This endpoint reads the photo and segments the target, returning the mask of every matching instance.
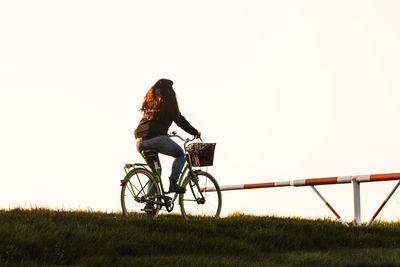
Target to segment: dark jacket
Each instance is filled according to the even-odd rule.
[[[135,138],[142,138],[147,139],[162,135],[167,135],[169,127],[171,126],[172,122],[175,122],[177,125],[190,134],[197,135],[198,131],[190,124],[180,112],[176,101],[170,101],[166,102],[162,102],[160,107],[160,111],[156,114],[155,114],[153,119],[149,120],[145,117],[147,117],[145,113],[150,111],[144,111],[144,115],[139,124],[135,130]]]

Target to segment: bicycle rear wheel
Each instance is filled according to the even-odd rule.
[[[129,173],[129,180],[122,185],[121,194],[121,203],[123,214],[126,216],[133,216],[131,215],[141,216],[146,214],[143,210],[146,204],[146,201],[144,201],[144,196],[148,194],[148,188],[152,183],[154,179],[151,173],[143,169],[137,169]],[[156,218],[158,215],[161,207],[158,204],[153,206],[155,208],[153,212],[148,212],[147,215],[148,216]],[[156,182],[152,190],[154,195],[160,195],[160,191],[159,187]],[[151,195],[146,197],[151,198]],[[154,196],[154,200],[157,200]]]
[[[186,193],[180,197],[180,205],[182,216],[187,220],[195,217],[204,216],[209,217],[218,218],[221,210],[222,202],[222,197],[221,193],[220,188],[215,178],[210,174],[206,172],[201,171],[197,172],[197,179],[193,176],[185,182],[183,186],[186,188]]]

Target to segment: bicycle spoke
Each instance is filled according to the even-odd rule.
[[[141,188],[143,188],[142,184],[141,183],[139,176],[138,178],[138,173],[136,173],[136,176],[139,182]]]
[[[130,187],[127,187],[129,192],[132,194],[130,195],[136,196],[136,194],[135,194],[131,184],[130,183],[129,181]]]
[[[134,195],[136,195],[134,192],[136,191],[132,188],[134,187],[136,190],[137,191],[139,192],[139,189],[134,186],[129,180],[129,183],[130,187],[128,187],[129,191]]]

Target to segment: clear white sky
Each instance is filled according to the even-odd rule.
[[[217,142],[215,165],[208,169],[222,185],[252,183],[332,176],[400,172],[400,126],[399,122],[400,108],[400,1],[394,1],[182,1],[0,1],[0,208],[40,206],[57,208],[119,211],[120,180],[124,176],[123,163],[143,161],[135,148],[133,132],[141,116],[138,110],[146,92],[158,78],[173,79],[182,113],[203,135],[206,142]],[[223,197],[223,213],[228,214],[236,211],[264,215],[319,217],[333,216],[311,189],[290,187],[224,192]],[[353,219],[352,185],[318,186],[319,190],[345,220]],[[393,187],[395,182],[361,184],[362,220],[368,220]],[[380,219],[400,220],[400,192],[396,193],[381,214]],[[164,169],[168,169],[171,162],[162,157]],[[170,128],[184,134],[176,125]]]

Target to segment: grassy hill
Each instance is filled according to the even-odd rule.
[[[329,220],[310,220],[295,218],[258,217],[235,214],[229,217],[216,220],[204,218],[187,222],[178,215],[162,215],[156,220],[139,216],[127,218],[120,214],[110,213],[71,211],[58,211],[43,209],[24,210],[20,209],[0,210],[0,266],[43,266],[47,265],[103,266],[324,266],[400,266],[400,224],[376,222],[370,228],[347,228],[340,224]]]

